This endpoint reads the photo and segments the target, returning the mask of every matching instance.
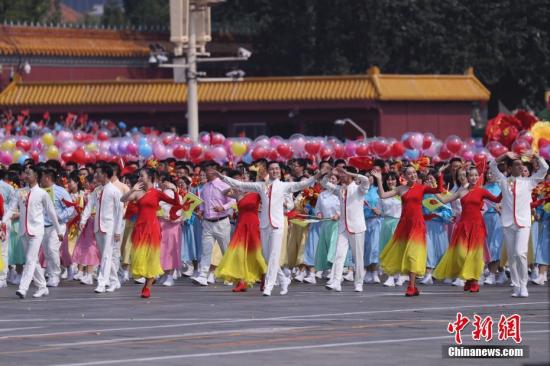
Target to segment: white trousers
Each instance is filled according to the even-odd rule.
[[[126,220],[125,219],[122,225],[121,236],[121,237],[119,241],[118,242],[114,242],[113,249],[113,264],[115,267],[115,273],[119,273],[118,272],[120,268],[121,260],[121,250],[122,238],[124,234],[125,224],[126,224]]]
[[[220,221],[214,222],[203,220],[202,225],[203,230],[202,233],[202,254],[200,262],[200,268],[201,276],[208,276],[211,263],[213,247],[215,242],[217,242],[223,255],[226,251],[230,241],[231,231],[231,227],[229,219],[227,218]]]
[[[96,241],[101,254],[101,260],[100,267],[97,280],[98,282],[98,286],[108,286],[115,285],[118,281],[116,266],[113,262],[114,235],[112,232],[103,233],[101,232],[96,232],[95,235]]]
[[[61,272],[60,257],[60,249],[61,243],[59,240],[58,235],[54,227],[51,226],[44,229],[44,234],[43,238],[42,245],[47,263],[46,270],[47,275],[51,279],[55,279],[59,280]],[[66,229],[66,225],[61,224],[62,234],[64,235]]]
[[[21,279],[19,289],[26,292],[29,288],[31,281],[34,280],[35,287],[42,288],[46,287],[46,283],[44,275],[44,272],[39,263],[39,252],[43,239],[43,233],[32,237],[26,234],[22,236],[22,242],[25,252],[25,256],[26,260]]]
[[[267,272],[265,278],[265,288],[271,290],[272,290],[276,282],[278,275],[280,284],[287,280],[280,266],[280,258],[284,231],[283,228],[279,228],[267,227],[260,230],[263,254],[267,262]]]
[[[521,228],[515,225],[503,228],[503,233],[505,241],[511,278],[511,282],[516,286],[523,287],[527,287],[528,279],[528,261],[527,257],[528,253],[528,244],[531,230],[527,227]]]
[[[355,285],[360,285],[363,283],[364,269],[364,242],[365,232],[357,233],[353,234],[346,231],[338,233],[338,235],[335,258],[333,265],[333,276],[335,283],[341,283],[344,264],[348,252],[348,248],[351,247],[353,261],[355,265],[354,272],[354,281]]]

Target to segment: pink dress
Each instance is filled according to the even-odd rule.
[[[161,213],[162,213],[159,219],[162,236],[160,249],[161,263],[162,268],[166,271],[181,268],[182,265],[181,260],[181,251],[182,229],[181,222],[175,221],[171,221],[169,218],[169,212],[172,205],[160,201]],[[174,194],[173,191],[168,190],[163,193],[172,198]]]
[[[84,265],[91,265],[95,266],[100,264],[100,253],[96,242],[94,230],[94,223],[95,213],[92,213],[90,217],[87,221],[82,232],[80,234],[76,242],[72,258],[73,263]]]

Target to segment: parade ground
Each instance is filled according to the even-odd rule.
[[[529,298],[511,299],[509,287],[482,287],[479,294],[464,293],[461,288],[439,285],[420,288],[421,296],[410,298],[403,297],[404,287],[384,288],[379,285],[366,285],[364,293],[356,294],[348,283],[341,293],[329,292],[321,285],[292,284],[288,296],[279,296],[277,287],[270,298],[261,296],[257,287],[243,294],[235,294],[222,284],[201,288],[184,279],[177,281],[175,287],[154,286],[152,298],[145,300],[139,298],[140,285],[126,285],[115,293],[96,295],[90,286],[81,285],[76,282],[51,290],[49,296],[39,299],[17,300],[14,287],[0,289],[0,366],[66,365],[263,365],[442,365],[547,365],[549,361],[550,318],[548,288],[531,286]],[[457,311],[473,319],[474,314],[493,318],[493,341],[472,341],[472,327],[468,326],[462,331],[463,345],[484,345],[515,344],[511,339],[503,343],[498,341],[498,322],[501,315],[521,314],[521,345],[529,347],[529,357],[522,359],[443,359],[442,346],[454,344],[454,335],[447,332],[448,322],[455,322]]]

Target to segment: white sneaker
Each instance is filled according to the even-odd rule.
[[[501,272],[500,272],[496,281],[496,283],[501,285],[506,283],[508,280],[508,278],[505,272],[503,271]]]
[[[451,284],[454,286],[460,287],[464,287],[465,282],[461,279],[460,278],[456,278],[454,282]]]
[[[120,282],[124,283],[128,282],[130,277],[129,275],[129,271],[128,270],[124,270],[122,273],[121,279],[122,281]]]
[[[282,270],[283,272],[287,278],[291,278],[292,272],[286,267],[285,266]]]
[[[280,295],[286,295],[288,293],[288,289],[291,282],[291,280],[289,279],[285,279],[281,284],[281,288]]]
[[[194,283],[203,286],[208,286],[208,280],[206,277],[199,275],[199,276],[191,278],[193,282]]]
[[[448,278],[447,278],[445,279],[444,279],[443,283],[449,285],[453,283],[453,280]]]
[[[420,283],[424,285],[433,285],[433,279],[431,274],[426,274]]]
[[[354,291],[357,292],[363,292],[363,285],[361,284],[356,284],[354,287]]]
[[[484,283],[487,285],[494,285],[496,282],[496,278],[494,273],[490,273],[485,279]]]
[[[304,278],[304,281],[311,284],[316,284],[316,274],[315,274],[312,272],[310,272],[308,276]]]
[[[44,288],[39,288],[33,295],[34,298],[39,298],[45,296],[47,296],[49,293],[49,291],[47,287],[42,287]]]
[[[409,276],[399,275],[397,281],[395,283],[396,286],[402,286],[405,282],[409,281]]]
[[[530,280],[533,281],[537,279],[538,279],[539,275],[539,271],[538,267],[534,267],[532,271],[531,270]]]
[[[267,286],[262,293],[262,295],[267,297],[270,296],[271,296],[272,289],[268,289]]]
[[[104,285],[98,285],[94,290],[95,293],[105,293],[106,289]]]
[[[528,292],[527,287],[521,287],[520,290],[519,297],[523,298],[527,298],[529,296]]]
[[[223,286],[232,286],[234,285],[233,282],[225,280],[223,284],[225,285]]]
[[[388,287],[395,287],[395,277],[393,276],[388,276],[387,280],[384,282],[383,286]]]
[[[13,282],[12,283],[12,284],[17,285],[19,285],[21,281],[22,276],[21,274],[17,274],[14,278]]]
[[[181,277],[181,271],[179,270],[174,270],[172,276],[173,280],[176,280]]]
[[[352,282],[354,281],[354,271],[349,270],[346,274],[346,275],[343,276],[343,280],[345,281]]]
[[[326,271],[324,277],[324,278],[329,279],[333,278],[332,277],[332,269],[330,269]]]
[[[342,291],[341,284],[337,281],[326,285],[325,287],[330,290],[334,290],[335,291],[340,292]]]
[[[365,278],[363,280],[364,283],[373,283],[372,274],[371,272],[365,272]]]
[[[372,273],[372,279],[373,283],[375,283],[379,284],[381,281],[379,277],[379,275],[377,271],[373,272]]]
[[[59,279],[55,277],[51,277],[47,282],[47,287],[58,287],[59,285]]]
[[[146,283],[146,279],[143,277],[139,278],[134,278],[134,282],[137,284],[144,284]]]
[[[79,271],[73,276],[73,280],[77,281],[82,279],[84,275],[85,274],[81,271]]]
[[[545,276],[546,278],[545,274],[539,274],[539,275],[536,279],[532,280],[533,283],[539,285],[544,285],[546,281]]]
[[[16,292],[16,294],[20,299],[24,299],[26,296],[27,291],[25,290],[18,289]]]
[[[174,280],[173,276],[169,275],[167,275],[165,281],[161,284],[164,286],[170,287],[174,285]]]
[[[7,281],[0,281],[0,288],[7,288],[8,286]]]
[[[214,273],[215,272],[210,272],[208,276],[208,279],[207,280],[209,284],[214,284],[216,283],[216,279]]]
[[[323,271],[318,271],[315,273],[315,277],[318,279],[322,279],[323,275]]]
[[[301,270],[295,275],[294,280],[298,282],[303,283],[304,279],[306,276],[306,272],[305,270]]]
[[[81,275],[80,283],[84,285],[93,285],[93,276],[90,274],[86,274],[82,276]]]
[[[161,276],[157,281],[158,284],[161,285],[165,282],[168,276],[165,274]]]
[[[68,277],[68,273],[67,268],[63,268],[62,272],[60,276],[61,279],[67,279]]]
[[[193,265],[188,265],[185,271],[181,273],[183,274],[182,275],[186,277],[190,277],[193,276],[194,272],[194,268]]]
[[[121,288],[120,282],[117,282],[117,283],[107,286],[105,289],[106,292],[110,292],[111,293],[115,291],[116,290]]]

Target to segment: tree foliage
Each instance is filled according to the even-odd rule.
[[[52,0],[0,0],[0,21],[27,22],[39,22],[43,23],[56,22],[60,21],[60,0],[50,1]]]

